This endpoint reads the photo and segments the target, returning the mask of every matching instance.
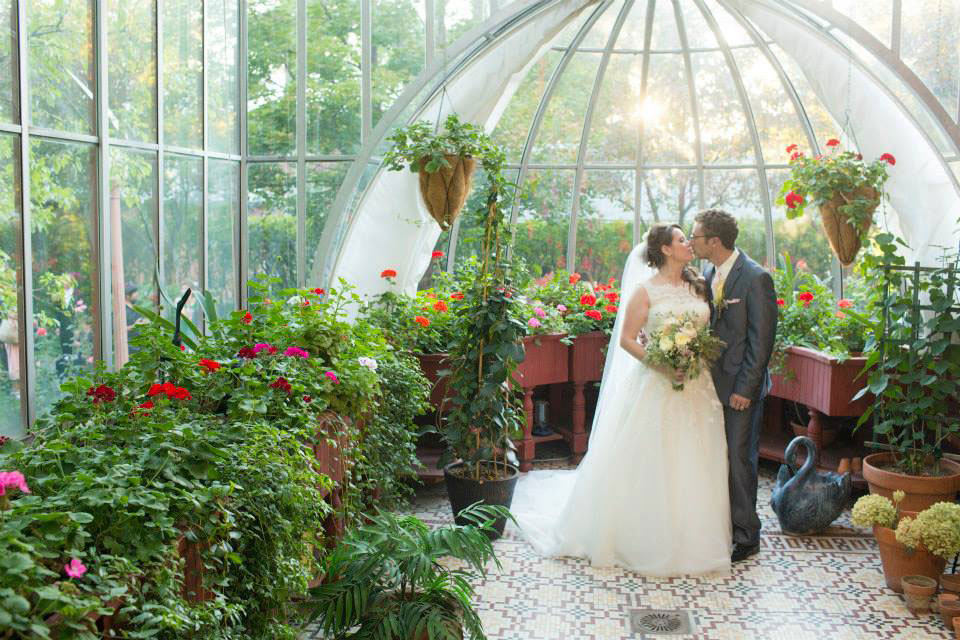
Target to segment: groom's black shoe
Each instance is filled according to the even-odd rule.
[[[731,562],[738,562],[758,553],[760,548],[760,544],[750,545],[746,545],[739,543],[734,543],[734,547],[731,556]]]

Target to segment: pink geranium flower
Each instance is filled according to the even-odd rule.
[[[309,358],[309,353],[305,350],[299,347],[291,346],[284,351],[284,355],[290,357]]]
[[[335,384],[339,384],[339,380],[336,374],[332,371],[326,371],[325,376]]]
[[[528,326],[532,328],[537,328],[541,326],[541,322],[536,318],[535,317],[531,317],[528,321]]]
[[[72,560],[64,566],[66,574],[71,578],[80,578],[87,572],[87,568],[78,558],[72,558]]]
[[[13,471],[11,472],[0,472],[0,496],[5,495],[7,487],[20,489],[19,490],[24,493],[31,493],[22,473],[17,471]]]
[[[258,354],[262,351],[267,350],[268,354],[272,355],[276,353],[277,349],[271,345],[267,343],[257,343],[253,348],[253,353]]]

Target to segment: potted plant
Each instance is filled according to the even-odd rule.
[[[527,327],[512,310],[518,301],[506,252],[510,237],[501,203],[502,193],[507,185],[502,173],[505,157],[501,149],[492,146],[481,159],[489,182],[486,201],[480,212],[483,222],[483,236],[477,261],[468,265],[465,282],[470,282],[461,305],[457,308],[455,337],[450,352],[451,373],[448,386],[455,393],[450,400],[451,410],[445,417],[440,434],[447,448],[440,460],[455,517],[465,507],[478,501],[509,506],[519,471],[510,463],[514,448],[511,438],[520,431],[522,416],[517,400],[517,384],[513,376],[518,366],[524,359],[523,341]],[[496,525],[501,533],[505,522],[502,518]]]
[[[421,121],[396,130],[388,139],[394,146],[384,155],[384,164],[392,170],[401,170],[408,166],[410,170],[419,174],[420,191],[427,209],[443,230],[448,230],[465,202],[470,190],[477,159],[486,155],[491,148],[492,143],[481,127],[461,121],[456,114],[450,113],[444,122],[443,131],[438,131],[430,121]]]
[[[791,176],[782,186],[777,203],[786,206],[788,220],[802,216],[807,205],[812,204],[819,206],[822,226],[832,249],[842,264],[846,266],[852,264],[860,248],[865,244],[875,208],[880,204],[883,186],[887,179],[887,167],[896,164],[895,157],[886,152],[870,163],[865,162],[861,154],[839,149],[840,140],[830,138],[825,145],[829,148],[825,154],[809,157],[798,150],[798,145],[792,144],[785,149],[790,154]]]
[[[309,618],[318,618],[325,637],[334,640],[353,638],[394,638],[398,640],[460,640],[466,636],[474,640],[485,640],[481,622],[472,605],[473,588],[469,581],[486,573],[485,565],[491,559],[499,566],[489,535],[495,519],[509,517],[509,512],[501,507],[474,505],[460,513],[467,525],[444,526],[431,530],[419,518],[384,512],[370,517],[370,522],[352,530],[322,561],[323,583],[311,589],[307,606]],[[439,560],[450,556],[464,562],[466,568],[453,568]]]
[[[895,491],[891,499],[884,496],[871,494],[859,498],[852,509],[852,523],[858,526],[873,527],[881,557],[886,584],[894,591],[902,592],[901,578],[906,575],[923,575],[938,581],[947,561],[953,558],[960,550],[960,505],[953,503],[937,503],[919,512],[901,511],[905,494],[901,491]]]
[[[943,442],[960,432],[955,400],[960,393],[960,345],[954,344],[960,307],[956,300],[957,282],[960,277],[955,255],[939,267],[908,266],[896,253],[897,245],[903,243],[890,234],[877,234],[880,254],[865,256],[860,266],[864,272],[873,273],[880,312],[874,324],[875,335],[867,342],[867,367],[873,367],[860,394],[873,393],[876,397],[858,421],[858,427],[872,417],[874,434],[882,441],[874,444],[883,452],[871,454],[863,460],[863,472],[872,492],[887,496],[897,489],[905,490],[904,509],[919,511],[939,501],[953,501],[960,486],[960,464],[943,457]]]

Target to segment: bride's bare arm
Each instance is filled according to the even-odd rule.
[[[637,339],[647,322],[650,305],[650,300],[645,288],[641,286],[636,289],[627,304],[620,339],[620,346],[639,360],[643,360],[646,354],[645,347]]]

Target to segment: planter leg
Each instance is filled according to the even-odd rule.
[[[573,386],[574,391],[572,405],[572,441],[570,444],[573,455],[572,460],[574,464],[578,464],[582,460],[587,448],[587,438],[585,430],[585,402],[584,389],[585,385],[582,383],[574,383]]]
[[[533,388],[524,388],[524,404],[525,422],[524,433],[520,455],[520,471],[525,472],[532,469],[532,464],[535,454],[535,442],[532,435],[534,411],[532,396],[533,396]]]
[[[823,414],[815,409],[808,407],[809,419],[807,427],[807,436],[816,444],[817,456],[813,463],[819,464],[821,453],[823,448],[822,437],[823,425],[821,419]]]

